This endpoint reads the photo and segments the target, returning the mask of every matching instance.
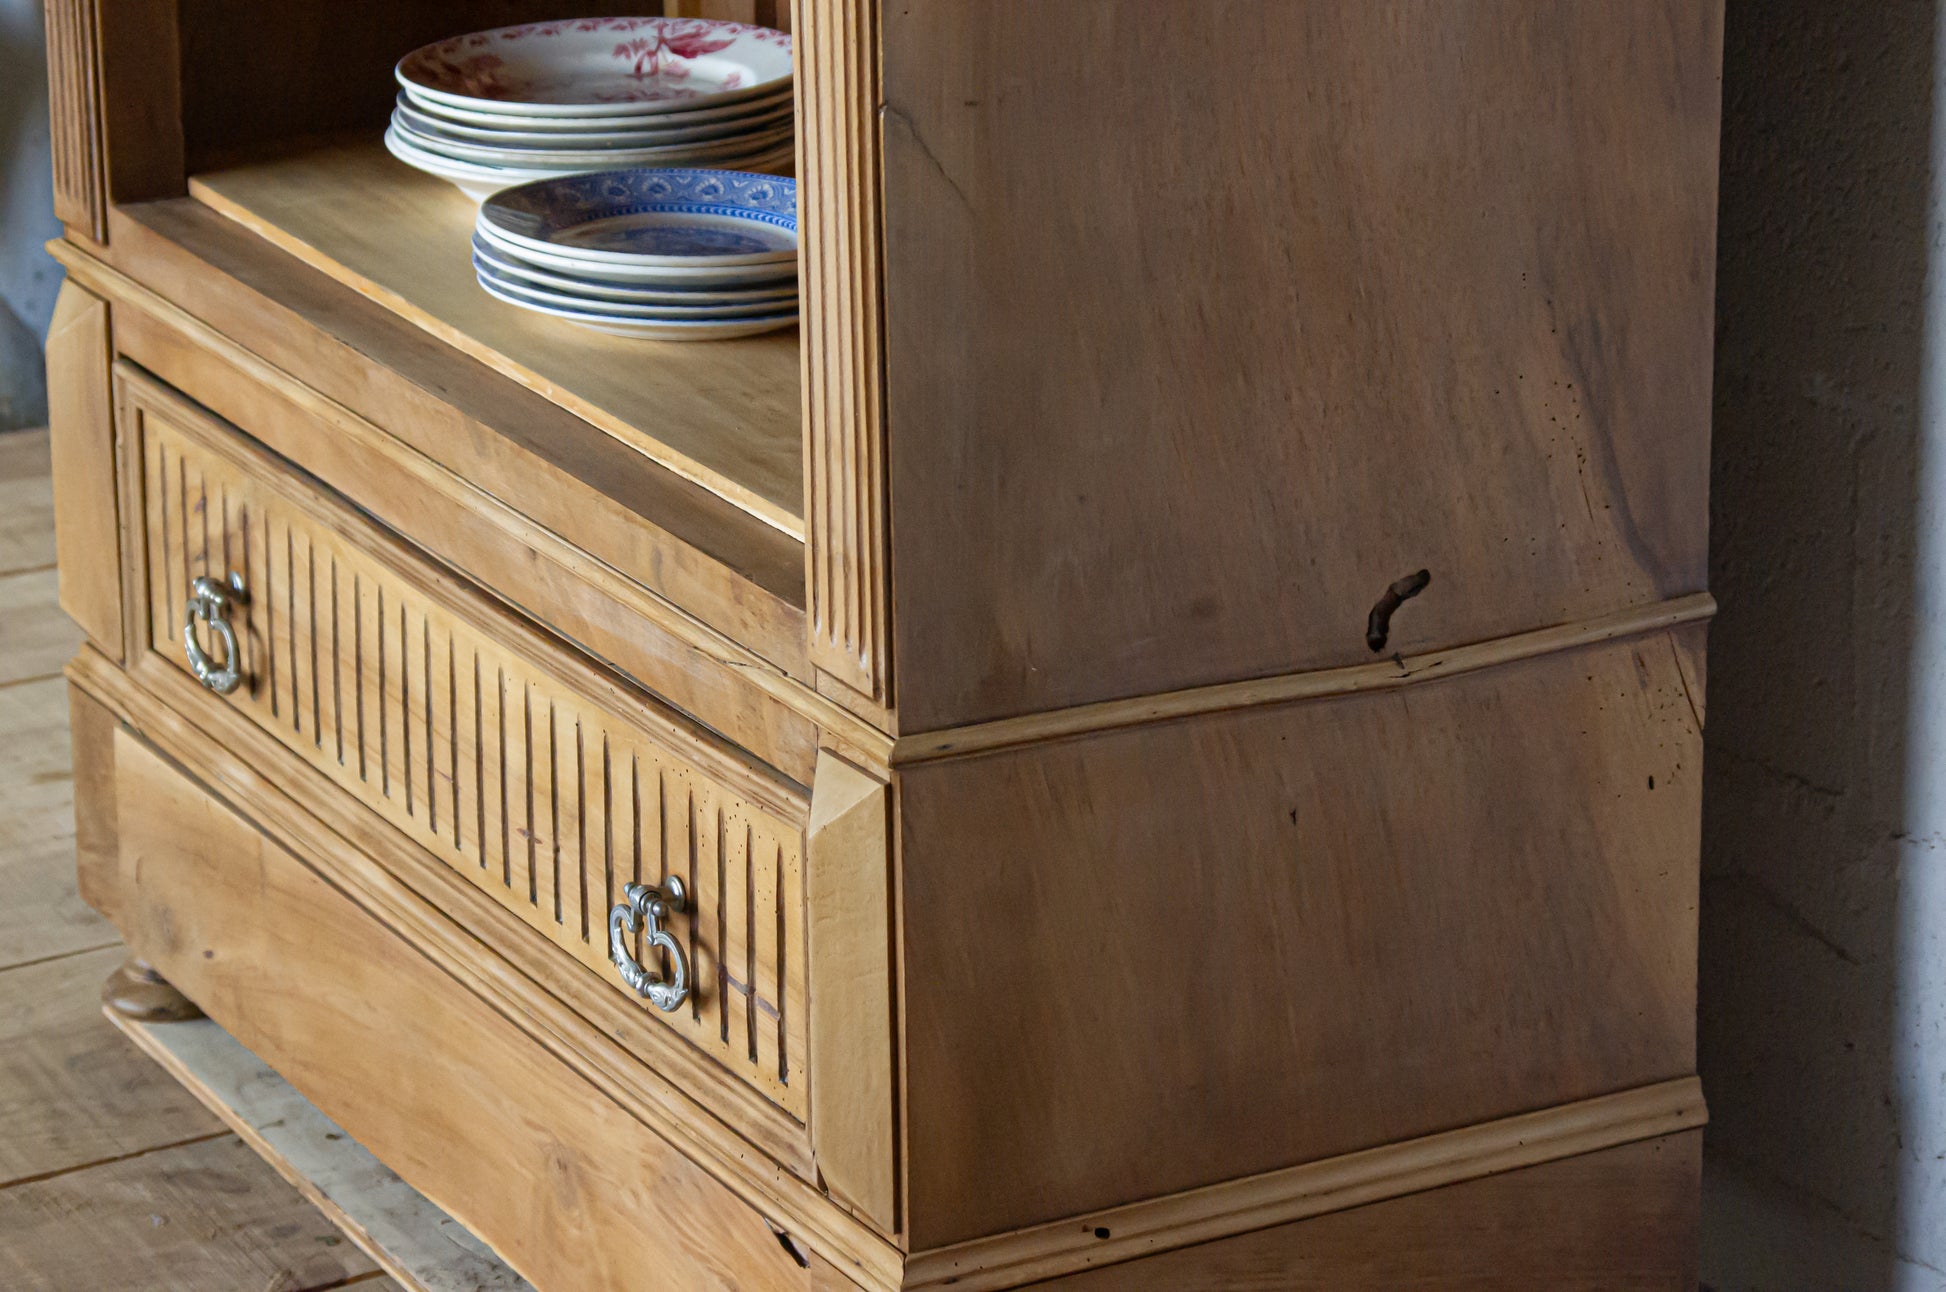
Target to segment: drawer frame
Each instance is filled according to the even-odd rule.
[[[342,842],[309,858],[346,869],[326,876],[340,886],[356,871],[361,900],[384,894],[374,912],[393,929],[419,931],[413,942],[434,958],[463,968],[472,987],[549,1049],[730,1184],[742,1197],[866,1286],[896,1286],[899,1247],[882,1235],[897,1224],[887,1208],[850,1202],[823,1168],[847,1165],[838,1140],[814,1141],[817,1124],[836,1125],[816,1109],[820,1088],[813,1082],[810,1125],[776,1106],[550,945],[365,805],[351,799],[241,714],[213,699],[151,641],[147,563],[143,548],[139,409],[118,398],[115,446],[122,531],[125,668],[91,647],[78,656],[69,675],[129,723],[141,712],[162,713],[177,738],[153,741],[213,786],[221,779],[195,761],[202,745],[232,769],[249,768],[242,782],[220,788],[268,826],[292,807]],[[118,395],[135,390],[177,419],[218,427],[221,451],[255,464],[285,489],[334,517],[345,506],[284,462],[123,358],[113,370]],[[793,810],[808,824],[810,802],[800,787],[675,714],[667,714],[671,736],[713,750],[712,774],[739,776],[737,784],[777,810]],[[539,642],[551,668],[574,668],[576,689],[640,724],[646,698],[590,663],[579,661],[494,604],[509,637]],[[429,569],[423,579],[449,589],[454,582],[402,542],[347,514],[341,525],[360,526],[360,540],[381,545],[401,569]],[[889,1034],[862,1047],[827,1028],[824,1037],[852,1062],[890,1068]],[[877,1129],[866,1155],[890,1153],[890,1123]],[[846,1098],[841,1082],[824,1091],[825,1104]],[[814,1039],[816,1007],[807,1010]]]

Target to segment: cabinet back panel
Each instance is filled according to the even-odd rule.
[[[1055,6],[1021,0],[945,0],[883,11],[887,392],[897,700],[902,730],[921,731],[1097,700],[1368,660],[1367,616],[1389,584],[1424,567],[1432,584],[1394,616],[1386,651],[1414,652],[1564,622],[1701,589],[1705,572],[1721,12],[1714,0],[1276,0],[1213,6],[1101,0]]]

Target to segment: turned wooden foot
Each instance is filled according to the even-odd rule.
[[[109,976],[102,989],[101,998],[108,1007],[121,1016],[145,1023],[178,1022],[202,1017],[202,1011],[168,982],[149,963],[132,955]]]

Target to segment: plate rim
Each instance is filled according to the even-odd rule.
[[[571,19],[513,24],[456,35],[421,45],[402,56],[394,65],[395,81],[437,101],[478,109],[479,104],[518,103],[524,115],[549,116],[604,116],[659,115],[686,107],[717,106],[746,101],[782,82],[790,83],[794,76],[794,42],[791,34],[762,26],[705,18],[671,18],[664,15],[606,19]],[[739,37],[748,33],[765,33],[778,38],[787,60],[783,73],[740,89],[721,92],[688,100],[672,100],[659,109],[655,102],[615,104],[552,104],[515,100],[486,99],[437,88],[408,78],[407,65],[438,47],[457,42],[501,37],[510,32],[533,34],[532,29],[551,26],[570,27],[580,22],[623,21],[638,23],[697,22],[716,28],[734,29]]]
[[[633,285],[654,286],[661,282],[684,280],[701,283],[770,282],[794,281],[798,278],[796,261],[765,262],[752,265],[683,265],[646,267],[614,264],[577,258],[552,247],[540,250],[507,245],[487,231],[487,241],[512,255],[543,266],[597,276],[621,271],[641,276],[603,279]],[[775,270],[789,266],[789,273],[767,272],[753,278],[750,271]]]
[[[710,140],[742,137],[738,132],[744,118],[730,118],[723,121],[663,129],[634,130],[607,122],[595,129],[572,131],[529,131],[506,127],[484,126],[435,116],[424,111],[404,95],[395,96],[394,120],[400,120],[403,113],[405,124],[423,132],[425,128],[453,133],[457,138],[468,139],[467,132],[488,137],[498,133],[531,139],[572,142],[585,137],[590,139],[640,135],[651,138],[685,134],[693,130],[720,130],[728,133],[709,136]],[[773,128],[785,121],[795,122],[795,102],[788,99],[764,112],[751,114],[746,120]],[[426,128],[415,125],[412,117],[427,122]]]
[[[626,320],[705,321],[709,317],[748,318],[769,318],[784,312],[766,308],[782,303],[773,301],[704,303],[688,306],[677,304],[633,304],[618,302],[583,301],[569,295],[506,280],[506,276],[497,272],[475,252],[473,263],[478,279],[494,282],[503,289],[516,295],[536,297],[536,303],[573,311],[583,305],[589,307],[579,312],[607,315]],[[794,295],[789,300],[792,314],[800,311],[800,298]],[[719,311],[750,311],[725,315]],[[673,315],[657,311],[682,311]]]
[[[622,297],[616,303],[657,303],[649,301],[631,301],[624,293],[677,297],[704,295],[740,296],[771,299],[802,298],[797,278],[776,280],[790,283],[790,287],[772,290],[761,287],[742,289],[705,285],[689,288],[678,286],[638,286],[596,279],[578,279],[571,277],[564,271],[556,272],[542,266],[522,262],[505,248],[488,242],[476,234],[470,246],[473,255],[484,257],[497,271],[519,278],[529,276],[542,280],[539,285],[548,287],[549,281],[595,292],[607,292]],[[679,300],[664,303],[680,304]]]
[[[790,186],[792,213],[787,217],[778,212],[750,211],[729,205],[688,201],[663,203],[633,204],[638,214],[654,207],[710,208],[708,213],[788,229],[794,245],[787,251],[711,256],[672,256],[574,247],[607,265],[664,268],[750,265],[797,260],[801,244],[794,179],[719,167],[621,167],[569,176],[558,176],[510,187],[523,188],[644,171],[662,171],[684,176],[717,175],[759,178]],[[495,202],[505,209],[506,190],[483,202],[475,226],[489,234],[489,240],[519,248],[553,252],[563,251],[562,244],[513,231],[495,220]],[[608,219],[631,213],[625,210]]]

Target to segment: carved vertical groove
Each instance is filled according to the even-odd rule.
[[[881,272],[878,0],[793,0],[792,17],[797,62],[802,266],[806,456],[807,585],[810,605],[811,658],[819,668],[880,705],[891,704],[887,576]]]
[[[100,95],[100,63],[97,30],[97,0],[46,0],[45,13],[55,215],[65,224],[88,232],[98,243],[107,241],[107,209],[105,151]]]
[[[194,577],[244,572],[250,595],[232,614],[249,680],[227,700],[301,758],[621,992],[609,956],[607,916],[629,878],[666,878],[676,857],[694,905],[679,918],[696,988],[686,1009],[669,1016],[644,1008],[801,1120],[806,1112],[802,847],[805,805],[784,787],[760,785],[754,768],[593,703],[577,686],[439,600],[156,412],[140,413],[153,647],[181,667],[180,615]]]

